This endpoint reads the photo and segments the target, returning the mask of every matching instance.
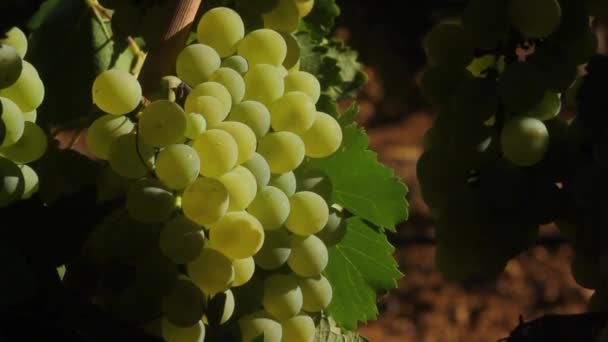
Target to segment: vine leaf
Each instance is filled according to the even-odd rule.
[[[343,128],[343,143],[337,152],[326,158],[310,160],[310,165],[324,172],[328,175],[333,185],[332,201],[344,207],[354,214],[383,228],[395,231],[395,225],[408,218],[408,205],[406,200],[407,188],[390,169],[378,162],[376,153],[368,149],[369,142],[365,131],[354,123]]]
[[[315,336],[313,339],[314,342],[369,342],[369,340],[355,332],[344,332],[338,327],[336,325],[335,321],[330,317],[321,317],[319,321],[316,324],[317,328],[316,329]]]
[[[309,14],[302,20],[300,29],[310,31],[312,37],[315,42],[320,42],[323,38],[329,34],[334,26],[335,18],[340,15],[340,10],[334,0],[316,0],[313,8],[310,14]]]
[[[393,289],[397,287],[397,279],[404,275],[399,271],[392,254],[395,248],[388,242],[385,234],[371,226],[360,218],[352,216],[347,222],[347,231],[343,241],[329,249],[329,263],[324,273],[332,285],[333,293],[333,298],[327,310],[328,314],[334,318],[339,326],[349,330],[355,330],[358,322],[365,322],[377,318],[378,314],[376,303],[376,296],[377,292]]]

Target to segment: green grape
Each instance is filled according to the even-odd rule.
[[[255,263],[253,257],[246,257],[248,258],[237,259],[233,260],[233,266],[235,270],[235,278],[233,284],[232,282],[232,287],[238,287],[245,284],[253,277],[255,270]]]
[[[270,317],[269,314],[263,311],[258,311],[238,319],[243,342],[250,342],[259,341],[262,337],[264,342],[281,342],[282,334],[282,325]]]
[[[506,122],[501,133],[501,145],[504,157],[517,166],[530,166],[539,162],[544,156],[548,148],[549,142],[549,135],[546,126],[538,119],[526,117],[513,117]]]
[[[3,124],[4,132],[4,137],[0,146],[1,147],[7,147],[17,143],[24,133],[25,124],[22,112],[14,102],[7,98],[0,97],[0,108],[1,114],[0,118]]]
[[[22,173],[20,168],[12,161],[6,158],[0,157],[0,208],[5,207],[17,200],[23,197],[25,186],[24,174]]]
[[[323,172],[316,168],[300,167],[294,171],[297,180],[296,187],[299,191],[310,191],[315,193],[322,197],[327,201],[331,201],[333,190],[333,184],[327,175]]]
[[[446,104],[450,99],[453,93],[458,87],[461,82],[468,77],[471,77],[469,72],[460,68],[455,68],[450,66],[440,65],[431,65],[424,70],[420,82],[420,90],[424,98],[432,104],[441,105]]]
[[[233,104],[241,103],[245,93],[245,83],[243,77],[239,73],[232,69],[223,67],[217,70],[210,76],[209,80],[224,85],[229,92],[231,96]]]
[[[238,72],[239,74],[243,75],[248,72],[249,67],[247,61],[244,57],[238,55],[234,55],[226,58],[222,60],[221,67],[230,68]]]
[[[265,233],[265,238],[264,243],[261,249],[254,257],[255,264],[259,267],[265,270],[274,270],[279,268],[286,263],[291,253],[291,250],[289,236],[285,229],[277,229],[279,230],[267,231]]]
[[[155,152],[154,148],[142,142],[135,133],[128,133],[117,138],[111,143],[108,158],[109,163],[113,171],[117,174],[125,178],[134,179],[140,178],[146,175],[152,168],[154,164],[154,158]]]
[[[16,27],[12,27],[9,31],[6,32],[6,38],[0,39],[0,43],[8,45],[14,48],[19,54],[20,58],[24,58],[26,54],[28,47],[28,43],[27,38],[24,32],[20,28]]]
[[[288,197],[292,196],[295,192],[297,187],[297,183],[295,175],[292,171],[280,174],[273,174],[270,179],[268,185],[278,188],[284,192]]]
[[[184,107],[186,112],[197,112],[202,114],[207,120],[207,125],[212,128],[226,117],[230,111],[232,106],[232,98],[230,93],[226,87],[218,82],[209,81],[200,84],[193,88],[189,95],[187,97]],[[208,96],[216,98],[223,106],[221,107],[213,102],[213,106],[207,105],[200,110],[197,108],[201,107],[200,100],[197,100],[202,96]],[[206,113],[206,111],[210,111],[213,113]],[[210,118],[213,118],[210,123]]]
[[[139,118],[139,131],[144,142],[155,147],[163,147],[180,142],[184,136],[187,122],[186,115],[180,106],[173,102],[166,100],[158,100],[149,104],[142,112]]]
[[[24,164],[19,166],[21,170],[23,176],[24,182],[24,189],[22,194],[21,199],[29,199],[34,193],[38,192],[39,186],[39,178],[36,172],[29,166]]]
[[[104,115],[95,120],[88,129],[86,139],[88,149],[97,157],[101,159],[108,159],[110,147],[113,141],[120,136],[130,133],[133,129],[134,125],[128,117],[124,116]]]
[[[289,73],[284,79],[285,87],[285,93],[296,91],[302,92],[308,95],[312,99],[313,103],[317,103],[320,96],[321,88],[319,82],[315,76],[307,72],[302,71],[298,71]]]
[[[303,310],[310,312],[319,312],[327,308],[331,301],[333,296],[333,291],[330,283],[327,278],[321,275],[307,278],[298,278],[298,285],[300,286],[303,296]]]
[[[176,73],[178,77],[186,83],[193,87],[195,87],[201,83],[206,82],[212,73],[220,67],[221,61],[220,57],[216,51],[211,47],[203,44],[193,44],[184,48],[179,54],[176,61]]]
[[[462,17],[462,27],[475,47],[485,49],[495,49],[508,33],[509,25],[509,21],[507,13],[507,0],[470,0],[464,10]]]
[[[243,210],[248,207],[255,197],[257,192],[257,182],[255,176],[246,168],[239,165],[232,170],[223,174],[218,179],[226,188],[230,196],[230,201],[229,210]]]
[[[503,101],[507,108],[514,112],[525,112],[531,109],[542,101],[546,90],[543,75],[539,69],[529,62],[514,62],[506,67],[503,73],[500,77],[498,84],[499,93]]]
[[[162,310],[164,314],[164,318],[176,326],[186,328],[196,324],[203,318],[205,307],[205,297],[200,288],[185,276],[178,277],[178,279],[169,294],[162,298]]]
[[[255,64],[257,65],[252,65],[249,71],[244,77],[246,88],[244,100],[252,100],[260,102],[266,106],[270,105],[284,94],[284,84],[283,77],[278,68],[267,64]]]
[[[246,168],[253,174],[256,179],[257,187],[259,189],[263,188],[269,183],[271,175],[270,168],[268,164],[264,158],[256,152],[252,156],[248,161],[241,165]]]
[[[454,67],[463,67],[469,64],[473,57],[473,47],[472,43],[461,26],[455,23],[441,23],[433,28],[428,35],[426,42],[426,52],[431,64],[448,65]]]
[[[476,122],[483,122],[495,115],[498,109],[498,104],[499,100],[496,82],[490,78],[472,77],[464,80],[455,90],[450,103],[450,109],[458,113],[466,114],[468,122],[471,122],[469,118]]]
[[[137,79],[127,71],[116,69],[111,69],[103,72],[98,75],[95,80],[92,87],[92,95],[93,101],[100,109],[109,114],[118,115],[123,115],[135,110],[141,101],[142,95],[142,89]]]
[[[312,127],[300,135],[305,145],[306,155],[312,158],[323,158],[329,156],[338,150],[342,143],[342,129],[339,123],[331,116],[322,112],[317,112],[315,120]]]
[[[510,0],[508,4],[508,14],[512,25],[527,38],[535,39],[548,36],[558,28],[561,18],[561,8],[557,0]]]
[[[265,28],[285,32],[294,32],[298,27],[300,20],[300,12],[294,0],[278,0],[278,5],[273,8],[270,12],[264,13],[262,15]]]
[[[171,189],[180,190],[185,188],[195,181],[200,172],[200,167],[201,163],[197,153],[192,147],[182,144],[175,144],[166,147],[159,152],[156,162],[156,174],[161,181]]]
[[[207,177],[219,177],[233,168],[237,165],[238,155],[238,147],[237,143],[230,133],[217,129],[211,129],[200,135],[194,142],[192,146],[199,156],[201,164],[200,170],[201,174]]]
[[[161,327],[162,337],[165,342],[202,342],[205,340],[205,336],[206,330],[204,325],[201,321],[189,327],[180,327],[173,324],[166,318],[161,319]]]
[[[280,65],[280,66],[276,68],[279,70],[280,74],[283,79],[288,75],[288,70],[282,65]]]
[[[235,305],[235,300],[233,292],[231,290],[227,290],[220,294],[217,294],[210,299],[208,306],[208,311],[203,318],[203,322],[208,323],[209,321],[208,315],[212,317],[213,324],[224,324],[231,318],[234,313]],[[215,315],[216,317],[211,316]],[[218,310],[215,312],[213,311]]]
[[[233,107],[227,119],[227,120],[240,122],[245,124],[253,130],[257,138],[260,138],[267,134],[270,128],[270,124],[271,118],[269,110],[262,103],[255,101],[243,101]]]
[[[310,316],[304,314],[300,314],[288,319],[281,322],[283,335],[282,341],[297,342],[312,342],[314,339],[316,331],[315,324],[313,320]]]
[[[327,223],[322,230],[315,234],[324,242],[324,243],[328,248],[340,242],[344,237],[346,233],[347,225],[346,220],[344,219],[339,211],[332,207],[330,209]]]
[[[308,130],[314,122],[317,116],[315,106],[308,95],[302,92],[294,91],[285,94],[274,102],[269,108],[271,115],[271,122],[272,128],[276,131],[289,131],[297,133],[302,133]]]
[[[218,293],[226,291],[231,285],[234,280],[235,274],[234,268],[230,259],[218,251],[210,248],[204,248],[198,257],[187,265],[188,273],[192,280],[196,284],[207,294],[212,296]]]
[[[186,116],[186,130],[184,136],[189,139],[195,140],[201,134],[206,130],[207,124],[205,118],[199,113],[188,113]]]
[[[29,122],[25,122],[24,127],[23,134],[19,140],[16,143],[0,149],[0,154],[1,154],[19,164],[26,164],[37,160],[42,157],[47,148],[47,138],[43,130],[34,123]]]
[[[232,259],[240,259],[250,257],[256,254],[262,246],[264,241],[264,231],[262,226],[256,218],[246,212],[233,211],[228,213],[219,220],[213,227],[210,232],[210,242],[215,249]]]
[[[238,147],[238,155],[237,164],[241,164],[251,159],[257,147],[257,140],[255,134],[251,128],[245,124],[240,122],[234,122],[227,121],[219,123],[216,128],[228,132],[234,139]]]
[[[175,208],[175,200],[173,194],[160,182],[154,179],[142,178],[131,185],[127,193],[127,199],[126,204],[129,214],[135,219],[143,223],[159,223],[167,221]]]
[[[285,224],[286,228],[292,232],[299,235],[305,236],[319,232],[327,224],[329,212],[327,204],[323,198],[314,192],[306,191],[301,191],[296,193],[289,198],[290,206],[290,211]]]
[[[34,110],[30,112],[23,113],[24,120],[27,121],[35,123],[37,120],[37,112],[38,111]]]
[[[247,211],[259,220],[265,230],[275,230],[280,228],[286,220],[289,214],[290,210],[289,200],[285,193],[276,187],[266,186],[260,190],[255,198],[251,203],[247,209]]]
[[[302,308],[302,301],[303,303],[302,293],[295,278],[290,275],[274,274],[267,277],[264,282],[264,295],[262,303],[265,310],[271,315],[281,321],[292,317],[299,313]]]
[[[311,277],[319,275],[325,268],[328,262],[328,252],[327,248],[322,241],[314,235],[304,237],[296,235],[292,235],[290,238],[291,253],[287,262],[291,270],[298,275],[304,277]]]
[[[543,121],[553,119],[560,113],[561,109],[561,95],[557,93],[549,91],[546,91],[544,96],[540,103],[534,108],[525,115],[531,117],[532,117]]]
[[[224,7],[216,7],[206,12],[199,21],[197,29],[197,37],[199,42],[214,48],[221,57],[225,57],[236,53],[238,43],[243,39],[245,32],[244,24],[239,14],[230,8]]]
[[[220,219],[227,212],[229,205],[229,195],[227,190],[223,184],[217,180],[210,178],[198,178],[183,191],[181,204],[183,212],[186,217],[200,225],[204,225],[212,223]]]
[[[287,48],[287,53],[282,65],[286,70],[291,69],[299,63],[301,51],[299,43],[297,39],[294,34],[283,32],[279,32],[285,40]]]
[[[269,133],[259,141],[257,152],[265,158],[269,165],[272,173],[285,173],[293,170],[299,166],[304,159],[305,151],[305,147],[301,138],[292,132],[276,132],[274,133]]]
[[[23,112],[29,112],[38,108],[44,99],[45,91],[44,85],[39,77],[37,72],[33,66],[24,60],[22,63],[23,68],[20,75],[16,82],[7,88],[0,89],[0,96],[11,99],[21,110]]]
[[[277,67],[282,64],[286,57],[287,53],[287,45],[283,37],[276,31],[269,29],[258,29],[247,34],[238,46],[238,54],[245,58],[247,60],[249,67],[249,71],[253,70],[253,66],[257,64],[269,64]]]
[[[220,123],[224,120],[227,114],[223,105],[220,100],[215,97],[209,96],[200,96],[189,102],[190,105],[188,109],[192,110],[201,115],[205,121],[206,128],[214,128]]]
[[[571,262],[571,273],[577,284],[585,288],[590,289],[595,289],[599,288],[602,284],[602,279],[600,273],[601,272],[600,263],[594,262],[584,255],[580,253],[576,253],[573,258]]]
[[[186,217],[182,216],[177,216],[166,223],[160,232],[159,239],[159,246],[163,254],[177,264],[186,264],[196,258],[200,253],[203,248],[205,241],[205,233],[200,226]]]
[[[0,44],[0,88],[5,88],[10,86],[16,82],[19,78],[23,69],[22,60],[17,51],[10,45]]]

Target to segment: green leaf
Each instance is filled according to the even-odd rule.
[[[333,298],[327,310],[328,314],[334,318],[340,327],[350,330],[355,330],[358,322],[365,322],[377,318],[378,312],[376,301],[376,296],[378,292],[396,288],[398,278],[404,276],[398,269],[392,254],[394,249],[383,232],[373,228],[360,218],[352,216],[347,222],[347,231],[343,240],[329,250],[329,263],[324,273],[332,285],[333,293]]]
[[[330,33],[333,28],[335,22],[335,18],[340,15],[340,8],[336,5],[335,0],[315,0],[314,6],[310,14],[305,17],[301,22],[301,29],[309,31],[313,39],[318,42]]]
[[[369,342],[369,340],[355,332],[349,331],[344,332],[337,326],[335,321],[330,317],[321,317],[320,319],[316,324],[317,328],[313,340],[315,342]]]
[[[354,124],[343,127],[343,142],[341,147],[332,155],[326,158],[309,160],[309,165],[326,173],[333,184],[332,200],[347,209],[354,214],[379,226],[394,231],[395,225],[408,218],[408,205],[406,200],[407,188],[399,179],[392,170],[378,162],[376,153],[368,149],[368,138],[363,129]]]

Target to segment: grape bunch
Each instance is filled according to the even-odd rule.
[[[35,68],[24,59],[28,46],[27,37],[17,26],[9,30],[4,38],[0,39],[0,207],[5,207],[20,199],[29,199],[38,189],[38,175],[28,164],[40,159],[46,151],[48,142],[46,134],[36,123],[37,109],[41,104],[44,98],[44,86]]]
[[[577,70],[597,52],[597,39],[589,24],[590,8],[584,1],[560,0],[470,0],[458,20],[439,23],[429,32],[425,42],[428,64],[420,80],[421,93],[437,108],[438,116],[424,138],[424,151],[417,164],[422,196],[431,209],[436,225],[436,235],[439,243],[436,258],[439,269],[447,278],[460,280],[477,276],[494,276],[503,270],[508,260],[524,249],[537,235],[539,225],[554,222],[567,211],[571,185],[571,169],[576,159],[572,141],[576,128],[559,116],[564,98],[572,98],[582,81]]]
[[[159,91],[145,98],[137,79],[126,71],[112,69],[99,73],[92,86],[93,102],[104,113],[89,126],[86,141],[89,149],[99,159],[106,160],[112,172],[127,182],[125,208],[113,212],[91,235],[85,247],[86,258],[100,270],[90,290],[96,302],[114,315],[158,334],[168,341],[200,341],[223,325],[236,325],[243,341],[253,341],[263,336],[264,341],[311,341],[316,331],[312,315],[323,311],[332,300],[332,287],[323,272],[328,262],[328,247],[338,243],[345,234],[345,221],[341,208],[331,202],[331,182],[323,173],[308,166],[308,160],[331,156],[342,144],[342,130],[335,118],[316,109],[321,86],[314,75],[298,69],[298,56],[285,38],[289,33],[263,28],[246,33],[240,14],[229,8],[217,7],[206,12],[197,25],[197,42],[187,46],[179,53],[175,67],[176,74],[164,77]]]

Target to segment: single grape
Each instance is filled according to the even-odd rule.
[[[260,249],[264,241],[264,231],[262,226],[256,218],[246,212],[233,211],[228,213],[217,222],[210,231],[210,242],[213,246],[216,249],[232,259],[240,259],[250,257],[256,254]]]
[[[161,320],[161,326],[162,338],[167,342],[202,342],[205,340],[205,336],[206,330],[204,324],[200,322],[188,327],[183,327],[177,326],[171,323],[166,317]]]
[[[12,161],[6,158],[0,157],[0,208],[5,207],[17,200],[23,197],[25,186],[24,175],[19,167]]]
[[[266,186],[260,190],[255,198],[248,207],[247,211],[259,220],[265,230],[275,230],[280,228],[286,220],[290,211],[289,199],[284,192],[277,188],[270,186]]]
[[[344,237],[346,233],[347,225],[346,220],[344,219],[339,211],[332,207],[330,207],[330,210],[327,223],[322,230],[315,234],[325,243],[326,246],[330,247],[340,242]]]
[[[511,24],[525,36],[528,38],[535,39],[546,37],[556,30],[559,25],[561,17],[561,8],[557,0],[510,0],[508,4],[508,12]]]
[[[200,114],[203,118],[205,122],[206,128],[216,128],[216,126],[224,120],[227,115],[225,108],[221,102],[216,97],[210,96],[200,96],[190,101],[188,109]]]
[[[11,99],[0,97],[0,120],[2,121],[4,130],[4,137],[0,146],[1,147],[8,147],[18,142],[21,138],[24,132],[25,124],[22,112],[16,104]]]
[[[288,197],[292,196],[295,192],[297,187],[297,183],[295,175],[293,172],[287,172],[282,174],[273,174],[270,179],[268,185],[278,188],[284,192]]]
[[[177,281],[170,292],[162,300],[162,308],[165,318],[174,325],[185,328],[196,324],[203,318],[205,307],[205,297],[200,288],[187,277],[181,276]]]
[[[183,137],[186,130],[187,119],[186,115],[181,107],[175,103],[167,100],[158,100],[149,104],[142,112],[139,118],[139,131],[144,142],[155,147],[163,147],[180,142]]]
[[[321,275],[307,278],[302,277],[298,278],[298,285],[300,286],[303,296],[303,310],[310,312],[319,312],[325,309],[331,302],[333,295],[333,291],[330,283],[328,279]]]
[[[311,12],[314,6],[315,0],[296,0],[295,2],[298,9],[299,14],[300,18],[304,18],[305,17]]]
[[[513,117],[506,122],[501,133],[501,145],[504,157],[515,165],[522,166],[530,166],[539,162],[545,155],[548,148],[549,140],[549,135],[546,127],[543,122],[537,119],[528,117]]]
[[[239,165],[232,170],[223,174],[218,179],[226,188],[230,196],[230,201],[229,210],[243,210],[248,207],[255,197],[257,192],[257,183],[254,175],[246,168]]]
[[[159,153],[156,162],[156,173],[159,179],[171,189],[180,190],[185,188],[195,181],[200,172],[200,160],[196,151],[190,146],[182,144],[175,144],[166,147]]]
[[[265,159],[261,155],[256,152],[252,156],[248,161],[241,165],[246,168],[253,174],[256,179],[258,189],[262,189],[264,187],[269,183],[271,175],[270,168],[268,164]]]
[[[130,133],[133,129],[134,125],[128,117],[124,116],[105,115],[96,119],[87,130],[86,142],[89,150],[97,157],[101,159],[107,159],[112,142],[120,136]]]
[[[140,178],[146,175],[152,168],[154,164],[154,158],[155,152],[154,148],[146,144],[134,133],[128,133],[117,138],[111,143],[108,158],[109,163],[113,171],[117,174],[125,178],[134,179]]]
[[[296,235],[292,235],[290,238],[291,253],[287,261],[291,270],[298,275],[304,277],[311,277],[319,275],[325,268],[328,262],[328,252],[327,248],[322,241],[314,235],[304,237]]]
[[[223,324],[227,322],[231,318],[234,313],[235,307],[235,300],[233,292],[231,290],[227,290],[223,292],[216,294],[212,298],[208,300],[208,310],[203,319],[204,323],[209,323],[210,319],[212,325]]]
[[[300,20],[300,12],[294,0],[278,0],[278,4],[270,11],[262,14],[264,25],[265,28],[283,32],[294,32],[298,27]]]
[[[20,28],[16,27],[12,27],[11,29],[6,32],[6,38],[0,39],[0,43],[8,45],[14,48],[19,54],[20,58],[24,58],[26,54],[28,47],[28,43],[27,38],[24,32]]]
[[[126,204],[129,214],[135,219],[143,223],[159,223],[167,221],[170,217],[175,207],[175,200],[173,194],[159,181],[152,179],[142,178],[130,186],[128,191]]]
[[[92,94],[93,102],[103,111],[109,114],[118,115],[123,115],[135,110],[141,101],[142,95],[142,89],[137,79],[127,71],[116,69],[111,69],[103,72],[98,75],[95,80],[92,87]]]
[[[166,223],[160,232],[159,241],[160,251],[176,264],[186,264],[196,258],[200,253],[203,248],[205,241],[205,233],[199,225],[184,216],[177,216]]]
[[[537,67],[528,62],[514,62],[506,67],[499,79],[498,86],[500,96],[507,108],[514,112],[519,113],[525,112],[533,108],[542,101],[546,90],[543,75]]]
[[[229,195],[227,190],[223,184],[217,180],[210,178],[198,178],[183,191],[181,204],[184,215],[191,220],[201,225],[210,224],[220,219],[227,212],[229,205]]]
[[[342,143],[342,129],[339,123],[331,115],[321,112],[316,112],[315,119],[310,129],[300,134],[305,146],[306,152],[306,156],[313,158],[323,158],[329,156],[338,150]]]
[[[19,78],[23,69],[22,60],[18,53],[16,49],[9,45],[4,44],[0,44],[0,88],[5,88],[10,86],[14,84]]]
[[[316,77],[308,72],[302,71],[298,71],[289,73],[284,79],[285,87],[285,93],[296,91],[300,91],[308,95],[312,99],[313,103],[317,103],[320,96],[321,89],[320,84]]]
[[[201,18],[197,27],[197,37],[199,42],[207,45],[216,50],[221,57],[226,57],[235,53],[239,42],[243,39],[245,32],[244,24],[239,14],[230,8],[224,7],[216,7],[206,12]]]
[[[272,128],[276,131],[289,131],[297,133],[302,133],[311,128],[317,116],[315,105],[307,94],[297,91],[286,93],[274,102],[270,107],[271,119]]]
[[[238,147],[237,143],[230,133],[217,129],[212,129],[206,131],[195,140],[192,146],[199,156],[201,164],[200,170],[201,174],[207,177],[218,177],[232,169],[237,164],[238,156]]]
[[[209,80],[224,85],[229,92],[231,96],[233,104],[241,103],[245,93],[245,83],[243,77],[236,71],[232,69],[223,67],[218,69],[210,76]]]
[[[546,91],[544,96],[540,103],[531,110],[526,115],[543,121],[553,119],[560,113],[561,109],[561,95],[557,93],[549,91]]]
[[[282,341],[305,342],[312,342],[314,339],[316,330],[314,320],[309,316],[304,314],[300,314],[288,319],[281,322],[283,334],[283,338]]]
[[[211,74],[220,67],[221,61],[219,54],[210,46],[203,44],[193,44],[184,48],[179,54],[176,61],[176,73],[179,78],[191,86],[194,87],[201,83],[208,81]]]
[[[184,107],[186,112],[194,112],[201,113],[207,120],[208,127],[212,128],[225,118],[232,108],[232,98],[230,93],[226,87],[218,82],[209,81],[200,84],[193,88],[189,95],[187,97]],[[224,106],[220,106],[215,103],[209,104],[202,104],[198,103],[201,96],[212,97],[219,101]]]
[[[24,189],[22,194],[21,199],[29,199],[34,193],[38,192],[39,186],[39,178],[36,172],[29,166],[24,164],[19,166],[23,175],[24,183]]]
[[[243,75],[248,72],[249,67],[247,61],[244,57],[237,55],[233,55],[222,60],[221,67],[231,68],[232,69],[238,72],[239,74]]]
[[[430,63],[434,64],[445,65],[456,67],[463,67],[469,64],[473,57],[473,45],[470,39],[466,34],[461,25],[454,23],[441,23],[432,29],[426,39],[426,50]]]
[[[258,29],[247,34],[239,44],[238,49],[238,54],[245,58],[248,62],[251,71],[253,66],[257,64],[268,64],[276,66],[282,65],[283,62],[287,54],[287,46],[285,40],[280,34],[273,30],[264,28],[266,29]]]
[[[253,277],[255,270],[255,263],[253,257],[246,257],[248,258],[237,259],[233,260],[233,266],[235,270],[235,278],[232,287],[238,287],[245,284]]]
[[[269,133],[259,141],[257,152],[266,159],[270,167],[272,173],[285,173],[293,170],[299,166],[304,159],[305,151],[305,147],[301,138],[292,132],[283,132]]]
[[[263,311],[258,311],[238,319],[243,342],[253,342],[260,339],[261,335],[264,342],[282,342],[282,325],[272,318],[271,318],[269,314]]]
[[[237,164],[241,164],[251,159],[256,150],[257,144],[256,136],[252,129],[244,123],[225,121],[217,125],[216,128],[227,132],[232,135],[238,147],[238,155]]]
[[[233,107],[227,119],[227,120],[240,122],[245,124],[253,130],[257,138],[260,138],[267,134],[270,128],[270,123],[271,119],[269,110],[262,103],[255,101],[243,101]]]
[[[262,303],[265,310],[280,321],[288,319],[296,315],[302,308],[303,300],[301,291],[295,278],[291,275],[274,274],[267,277],[264,282],[264,295]]]
[[[257,266],[265,270],[274,270],[279,268],[285,264],[290,256],[291,250],[289,236],[285,229],[277,229],[279,230],[267,231],[265,233],[265,238],[263,246],[254,257],[254,260]]]
[[[301,191],[296,193],[289,198],[290,208],[291,208],[285,224],[286,228],[295,234],[305,236],[319,232],[326,224],[328,220],[329,210],[327,204],[323,198],[314,192],[306,191]]]
[[[267,64],[257,64],[251,66],[249,72],[244,77],[246,88],[244,100],[252,100],[260,102],[266,106],[269,106],[283,95],[284,91],[284,84],[283,77],[277,67]]]
[[[210,248],[204,248],[198,257],[187,265],[188,273],[194,283],[198,285],[203,290],[205,294],[213,295],[227,290],[231,285],[234,280],[235,274],[234,268],[230,259],[218,251]]]

